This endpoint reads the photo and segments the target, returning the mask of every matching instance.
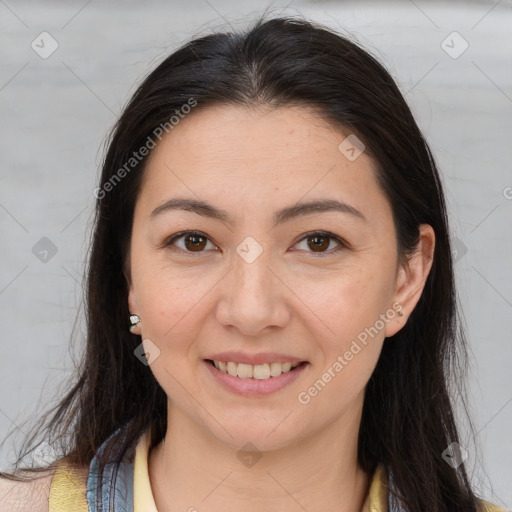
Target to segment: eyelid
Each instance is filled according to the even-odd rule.
[[[306,239],[312,237],[316,235],[321,237],[325,237],[338,243],[338,246],[332,249],[325,251],[316,252],[314,251],[304,251],[307,253],[316,257],[322,257],[331,255],[343,249],[347,249],[351,246],[345,240],[331,232],[327,231],[319,230],[315,230],[306,233],[298,240],[293,244],[294,246]]]
[[[325,251],[321,251],[317,252],[313,251],[304,251],[316,257],[328,256],[336,252],[341,249],[348,249],[350,246],[345,240],[331,232],[320,230],[314,230],[304,234],[292,245],[294,246],[306,239],[316,235],[325,237],[338,243],[338,247]],[[174,248],[173,242],[188,235],[201,237],[206,239],[215,245],[209,236],[200,231],[194,230],[185,230],[176,233],[164,241],[161,248]],[[179,248],[177,249],[189,255],[200,254],[206,251],[185,251]]]
[[[188,235],[191,236],[198,236],[206,239],[210,242],[215,245],[209,236],[204,233],[200,231],[194,230],[186,230],[175,233],[171,236],[165,240],[161,246],[162,249],[174,248],[173,243],[174,242]],[[178,248],[181,252],[185,252],[187,254],[194,254],[194,251],[183,251],[182,249]],[[206,251],[197,251],[197,254],[199,254]]]

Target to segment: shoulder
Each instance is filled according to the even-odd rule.
[[[51,483],[55,470],[48,470],[39,474],[35,477],[22,481],[8,479],[4,477],[0,477],[0,512],[48,512],[49,506],[49,499]]]
[[[23,474],[24,480],[20,481],[0,477],[0,512],[49,512],[52,492],[55,501],[55,493],[60,494],[65,493],[68,499],[74,499],[73,503],[83,503],[83,498],[85,494],[88,472],[88,468],[72,468],[59,460],[57,468],[50,469],[41,472],[35,476]]]
[[[479,512],[510,512],[510,511],[497,505],[491,503],[484,500],[479,500],[480,502],[480,507]]]

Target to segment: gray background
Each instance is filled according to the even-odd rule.
[[[456,271],[471,351],[470,400],[477,436],[464,439],[476,488],[487,498],[503,506],[512,507],[512,445],[510,437],[512,414],[511,340],[512,296],[512,171],[512,5],[511,0],[437,3],[426,1],[363,2],[307,1],[274,2],[203,0],[168,2],[39,2],[0,0],[0,106],[1,110],[0,247],[0,323],[2,327],[0,369],[0,441],[11,431],[15,432],[0,450],[0,468],[12,455],[12,442],[19,442],[30,423],[63,388],[62,379],[70,374],[73,356],[79,357],[84,323],[80,306],[81,284],[90,233],[94,196],[104,138],[140,79],[178,45],[196,35],[247,25],[268,6],[274,14],[301,14],[353,35],[379,58],[396,78],[438,160],[446,188],[457,260]],[[30,46],[46,30],[59,44],[54,54],[43,60]],[[76,343],[70,346],[71,333],[78,312]],[[49,246],[48,238],[58,252],[40,253]]]

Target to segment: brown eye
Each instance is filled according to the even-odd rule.
[[[302,249],[307,252],[312,253],[316,256],[328,256],[338,251],[349,247],[347,243],[337,236],[331,233],[319,231],[307,234],[304,238],[300,240],[299,245],[305,241],[306,247]],[[333,240],[339,245],[331,249],[328,249]]]
[[[326,236],[322,236],[314,235],[315,236],[310,236],[306,238],[312,242],[307,244],[314,252],[323,251],[328,248],[328,247],[330,243],[330,238]]]
[[[172,236],[168,241],[164,243],[163,247],[167,248],[170,250],[178,250],[185,253],[200,253],[204,251],[209,242],[215,249],[215,246],[210,242],[208,237],[203,233],[192,231],[187,231],[178,233]],[[181,242],[181,245],[180,245],[176,242]]]
[[[192,251],[200,251],[205,248],[206,242],[206,238],[202,236],[193,234],[191,235],[186,235],[184,239],[184,243],[186,248]]]

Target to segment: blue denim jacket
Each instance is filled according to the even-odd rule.
[[[134,460],[136,443],[129,448],[119,465],[113,462],[118,454],[120,446],[125,439],[125,426],[116,430],[100,447],[96,455],[91,462],[87,483],[87,490],[86,494],[89,512],[133,512],[134,504],[133,494],[134,480]],[[100,483],[98,480],[99,470],[98,456],[104,452],[106,447],[115,436],[117,438],[110,452]]]

